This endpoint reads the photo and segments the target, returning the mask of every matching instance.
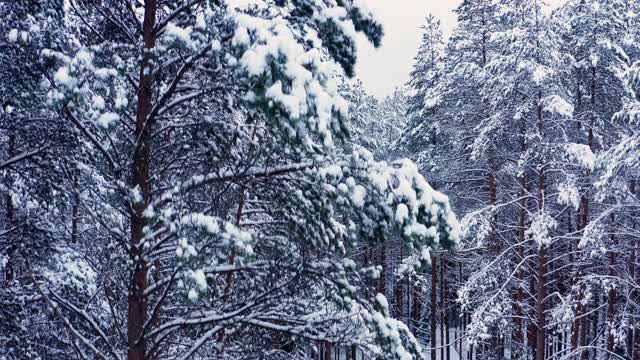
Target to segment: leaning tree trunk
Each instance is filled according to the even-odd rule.
[[[156,0],[146,0],[144,8],[143,37],[145,49],[140,69],[135,131],[135,137],[138,141],[134,150],[132,168],[131,187],[140,193],[140,199],[135,199],[130,209],[130,255],[133,262],[133,267],[131,274],[128,298],[127,334],[128,346],[128,360],[147,360],[144,325],[147,320],[147,300],[144,293],[148,285],[147,275],[148,265],[143,258],[141,242],[144,237],[143,229],[146,224],[143,213],[149,202],[149,196],[150,132],[149,116],[152,110],[153,82],[151,55],[149,50],[155,47]]]

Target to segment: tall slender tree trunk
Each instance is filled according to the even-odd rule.
[[[399,320],[401,320],[403,312],[403,292],[402,281],[397,281],[394,288],[395,307],[394,308],[394,317]],[[403,247],[404,246],[400,245],[400,252],[399,261],[401,262],[403,258]]]
[[[580,317],[580,319],[574,322],[573,330],[576,332],[572,335],[572,346],[575,350],[579,344],[583,346],[586,345],[589,325],[589,319],[587,306],[583,304],[578,304],[576,313],[576,317]],[[590,200],[590,195],[587,186],[581,199],[581,207],[579,215],[580,217],[579,222],[580,230],[584,231],[589,222]],[[593,114],[595,110],[595,86],[596,68],[592,66],[591,79],[591,110]],[[593,149],[593,125],[596,117],[592,116],[591,123],[587,130],[587,144],[592,151]],[[586,274],[586,267],[581,265],[578,274],[578,282]],[[580,350],[580,359],[587,359],[589,354],[587,350]],[[582,288],[578,300],[580,303],[584,295]],[[579,342],[576,340],[579,335]],[[589,176],[589,172],[587,172],[587,177]]]
[[[436,360],[437,356],[436,350],[437,346],[436,336],[437,316],[437,260],[436,256],[432,252],[431,259],[431,298],[430,321],[430,326],[431,348],[431,360]]]
[[[421,303],[422,287],[419,285],[413,285],[413,297],[412,318],[413,328],[414,334],[417,334],[420,329],[421,317],[422,304]]]
[[[450,338],[449,334],[447,302],[448,297],[448,293],[446,275],[446,269],[447,271],[445,254],[443,253],[441,256],[440,272],[441,274],[440,292],[441,322],[441,344],[442,342],[441,358],[442,360],[450,358],[450,349],[449,342]]]
[[[524,316],[523,307],[524,295],[522,287],[523,277],[523,271],[519,270],[517,273],[518,287],[516,291],[515,298],[516,327],[514,335],[514,340],[516,348],[514,354],[516,359],[520,358],[522,354],[520,349],[524,349],[524,345],[525,341],[524,336],[523,318]],[[521,198],[520,203],[518,227],[518,239],[519,243],[517,248],[519,261],[524,260],[524,254],[526,210],[527,202],[525,198],[526,192],[526,178],[524,172],[520,177],[520,194]],[[524,140],[523,138],[522,143],[523,148],[525,145]]]
[[[582,302],[582,298],[584,297],[584,291],[583,286],[581,283],[578,296],[575,314],[575,318],[572,325],[571,342],[572,351],[576,351],[582,341],[583,345],[586,337],[585,332],[586,323],[583,314],[586,312],[585,307]],[[579,230],[583,232],[588,220],[588,209],[589,203],[587,195],[582,195],[581,204],[578,215],[577,224]],[[584,266],[579,265],[574,283],[579,283],[584,273]],[[578,240],[576,243],[576,249],[580,249],[578,247]]]
[[[141,65],[135,128],[135,137],[137,141],[133,157],[131,184],[133,190],[139,194],[138,199],[134,199],[130,208],[130,234],[131,258],[133,262],[128,298],[128,313],[127,320],[128,360],[147,360],[145,335],[143,329],[148,316],[147,311],[148,304],[144,292],[148,285],[147,275],[148,265],[144,260],[141,241],[144,237],[145,219],[143,213],[149,202],[149,187],[150,141],[150,130],[151,124],[148,123],[148,118],[152,110],[153,80],[150,50],[155,47],[155,33],[156,13],[157,7],[156,0],[145,0],[143,27],[144,53]]]
[[[640,282],[640,276],[638,276],[638,272],[636,267],[637,261],[637,256],[640,251],[638,242],[631,245],[631,253],[629,261],[629,268],[630,278],[636,281],[636,283]],[[632,360],[640,360],[640,328],[638,325],[634,325],[631,337],[631,352]],[[637,196],[636,180],[634,177],[630,183],[630,191],[632,194]],[[632,227],[633,231],[637,229],[637,225],[636,220],[638,213],[634,212]],[[640,298],[638,295],[638,289],[633,293],[636,300]]]
[[[442,293],[444,298],[443,305],[443,311],[444,315],[443,322],[443,326],[445,329],[445,358],[443,359],[449,360],[451,359],[450,338],[449,320],[448,299],[448,284],[447,277],[443,275],[443,287],[444,291]],[[443,257],[443,269],[445,264]],[[442,274],[446,274],[444,269]]]
[[[615,340],[613,332],[615,324],[616,291],[615,287],[611,287],[608,292],[608,303],[607,318],[608,322],[607,327],[609,330],[607,341],[607,349],[609,353],[608,358],[611,358],[611,353],[613,353],[615,349]],[[609,255],[609,273],[612,277],[616,276],[616,241],[615,236],[612,232],[611,237],[611,249]],[[611,226],[614,227],[615,215],[611,213],[611,218],[612,222]]]
[[[5,197],[6,205],[6,215],[8,234],[6,234],[8,242],[7,253],[7,257],[4,272],[4,283],[6,287],[10,286],[15,277],[15,247],[13,243],[13,232],[11,228],[15,221],[15,211],[11,191],[12,181],[8,173],[5,177],[5,183],[8,189]],[[14,157],[16,152],[15,145],[15,135],[10,133],[8,141],[8,158]]]
[[[588,320],[587,312],[588,314],[587,306],[583,306],[582,312],[583,316],[581,320],[580,337],[580,342],[581,346],[586,346],[587,344],[588,323],[587,318]],[[588,359],[589,351],[583,348],[580,352],[580,358],[584,360]]]
[[[530,349],[534,359],[536,355],[537,331],[534,321],[530,320],[527,324],[527,351]],[[529,280],[529,294],[535,294],[536,289],[536,285],[534,277],[530,275]],[[536,309],[536,298],[530,295],[530,306],[532,309]],[[536,268],[536,264],[531,260],[531,268],[534,269]],[[528,252],[533,252],[534,250],[528,248]],[[533,313],[529,316],[533,317]]]
[[[581,300],[583,296],[583,291],[581,287],[578,296],[574,318],[571,329],[570,343],[572,351],[577,351],[579,344],[581,317],[583,312],[583,308]],[[581,84],[581,70],[576,68],[575,72],[576,90],[576,102],[575,113],[580,113],[582,110],[582,102],[583,96]],[[583,218],[582,214],[584,209],[584,195],[581,199],[581,203],[577,213],[576,224],[576,228],[581,231],[583,228]],[[582,276],[582,268],[580,265],[575,273],[575,277],[572,279],[574,284],[579,284]],[[581,129],[581,121],[576,121],[576,122]],[[579,249],[576,241],[576,250]]]
[[[493,208],[497,203],[497,194],[495,172],[495,166],[493,163],[493,159],[489,159],[489,164],[488,189],[489,195],[489,203]],[[491,217],[490,224],[491,230],[489,238],[489,251],[494,254],[499,252],[499,246],[497,238],[497,225],[496,227],[497,218],[496,214],[492,214]]]
[[[634,327],[633,335],[632,354],[632,360],[640,360],[640,327],[636,324]],[[636,283],[640,282],[640,277],[637,270],[636,266],[637,262],[637,256],[640,251],[639,250],[640,245],[636,242],[633,246],[633,251],[631,260],[632,272],[631,278],[635,280]],[[638,291],[636,288],[635,295],[636,299],[640,298],[638,295]],[[634,219],[633,227],[635,230],[637,225]],[[634,195],[637,192],[633,191]]]
[[[74,173],[74,191],[72,203],[72,215],[71,222],[72,220],[71,229],[71,243],[75,245],[78,241],[78,233],[79,199],[79,191],[78,186],[77,177]]]
[[[491,256],[498,256],[501,251],[501,247],[497,235],[497,215],[492,212],[490,219],[490,229],[488,250]],[[494,158],[490,158],[488,161],[488,190],[489,204],[493,207],[495,207],[497,203],[497,195]],[[499,338],[500,336],[498,328],[493,329],[493,334],[491,338],[492,351],[498,354],[498,360],[500,360],[499,353],[500,353]],[[481,348],[483,354],[485,351],[484,347]],[[495,211],[493,208],[491,212]]]
[[[245,190],[241,189],[238,208],[236,214],[235,224],[240,228],[241,224],[243,210],[245,203]],[[225,287],[223,295],[226,301],[229,295],[233,285],[233,272],[227,272],[225,282]],[[228,262],[231,266],[234,264],[236,255],[234,249],[229,256]]]
[[[546,283],[546,252],[545,245],[541,245],[538,254],[538,286],[536,310],[537,333],[536,336],[536,360],[545,360],[545,355],[546,340],[545,331],[545,325],[544,304]]]
[[[441,345],[440,350],[440,359],[443,360],[445,356],[445,314],[444,316],[445,308],[445,302],[444,304],[445,292],[444,285],[445,269],[444,254],[441,254],[440,259],[440,287],[439,291],[440,295],[440,307],[439,311],[440,317],[440,341]]]
[[[544,302],[546,295],[546,243],[538,244],[538,267],[537,278],[538,282],[537,287],[536,316],[537,329],[536,336],[536,360],[545,360],[546,341],[545,330],[546,323]],[[544,212],[545,192],[545,166],[541,162],[539,171],[538,188],[539,198],[538,200],[539,210]],[[544,125],[543,112],[541,103],[542,99],[542,92],[539,88],[537,96],[538,103],[537,112],[539,130],[542,141],[544,141]]]
[[[407,279],[406,284],[406,292],[405,290],[406,298],[406,313],[403,313],[402,317],[405,319],[405,323],[410,323],[411,315],[411,313],[413,309],[413,304],[414,302],[412,298],[413,298],[414,292],[413,293],[414,286],[411,280],[412,279]]]
[[[522,357],[522,352],[526,351],[524,321],[524,310],[523,308],[524,294],[523,288],[524,284],[524,272],[520,269],[516,274],[518,285],[515,295],[515,301],[516,325],[513,339],[515,344],[515,350],[512,345],[512,353],[514,358],[518,359]],[[526,198],[527,192],[526,173],[524,167],[519,177],[520,195],[518,225],[518,244],[517,249],[519,263],[524,257],[526,226],[526,216],[528,203]],[[519,139],[520,141],[520,152],[524,155],[527,150],[527,139],[526,141],[527,121],[524,115],[521,120],[521,126]]]
[[[460,320],[461,326],[460,333],[464,333],[466,326],[466,319],[463,312],[459,318],[461,321]],[[464,349],[463,345],[463,339],[464,338],[460,337],[459,344],[459,350],[460,358],[463,358],[463,353]],[[462,267],[462,261],[459,266],[459,280],[461,284],[463,280]],[[462,312],[462,307],[461,310]]]
[[[329,342],[325,342],[325,360],[332,360],[332,344]]]
[[[380,251],[379,258],[379,264],[381,267],[380,278],[379,276],[377,287],[377,292],[386,296],[386,275],[387,271],[386,267],[386,247],[383,243],[378,250]]]

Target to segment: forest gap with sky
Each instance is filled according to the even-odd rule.
[[[449,37],[457,24],[457,18],[454,11],[460,4],[462,0],[446,0],[402,1],[398,3],[393,1],[379,0],[369,0],[368,4],[378,16],[384,27],[385,33],[381,47],[376,48],[367,41],[365,37],[358,36],[357,40],[359,55],[356,67],[357,77],[361,79],[369,93],[380,98],[392,93],[395,88],[404,85],[409,79],[409,74],[415,61],[416,50],[419,45],[422,34],[420,29],[428,13],[441,20],[441,28],[445,39]],[[566,2],[566,0],[547,0],[546,12],[557,8]]]
[[[21,0],[0,2],[0,360],[98,359],[122,360],[640,360],[640,0]]]

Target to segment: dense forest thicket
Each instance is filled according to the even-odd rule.
[[[0,359],[111,359],[115,360],[232,359],[409,359],[453,360],[640,359],[640,61],[640,3],[636,0],[570,0],[551,13],[542,0],[463,0],[456,10],[459,25],[446,40],[435,17],[427,15],[410,82],[382,100],[371,96],[354,76],[357,35],[379,47],[384,30],[363,0],[24,0],[0,4]]]
[[[431,349],[431,359],[459,358],[503,359],[640,359],[640,207],[637,184],[640,167],[640,2],[632,0],[570,0],[552,13],[537,0],[468,0],[457,8],[458,26],[447,42],[443,39],[438,20],[430,16],[424,21],[423,36],[411,77],[407,105],[410,117],[396,148],[417,162],[422,172],[434,187],[448,195],[455,211],[461,218],[463,237],[456,253],[435,253],[433,271],[395,279],[403,286],[391,296],[400,316]],[[430,303],[430,317],[414,307]],[[406,296],[414,286],[421,286],[417,296]]]

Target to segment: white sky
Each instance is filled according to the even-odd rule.
[[[385,35],[381,48],[376,50],[363,37],[358,40],[358,62],[356,66],[356,76],[360,78],[369,92],[379,97],[389,94],[398,86],[403,85],[407,81],[421,37],[421,26],[426,15],[431,13],[440,19],[446,37],[456,25],[456,18],[452,10],[457,7],[461,0],[367,0],[370,7],[374,10],[385,29]],[[547,0],[553,6],[557,6],[566,0]]]

